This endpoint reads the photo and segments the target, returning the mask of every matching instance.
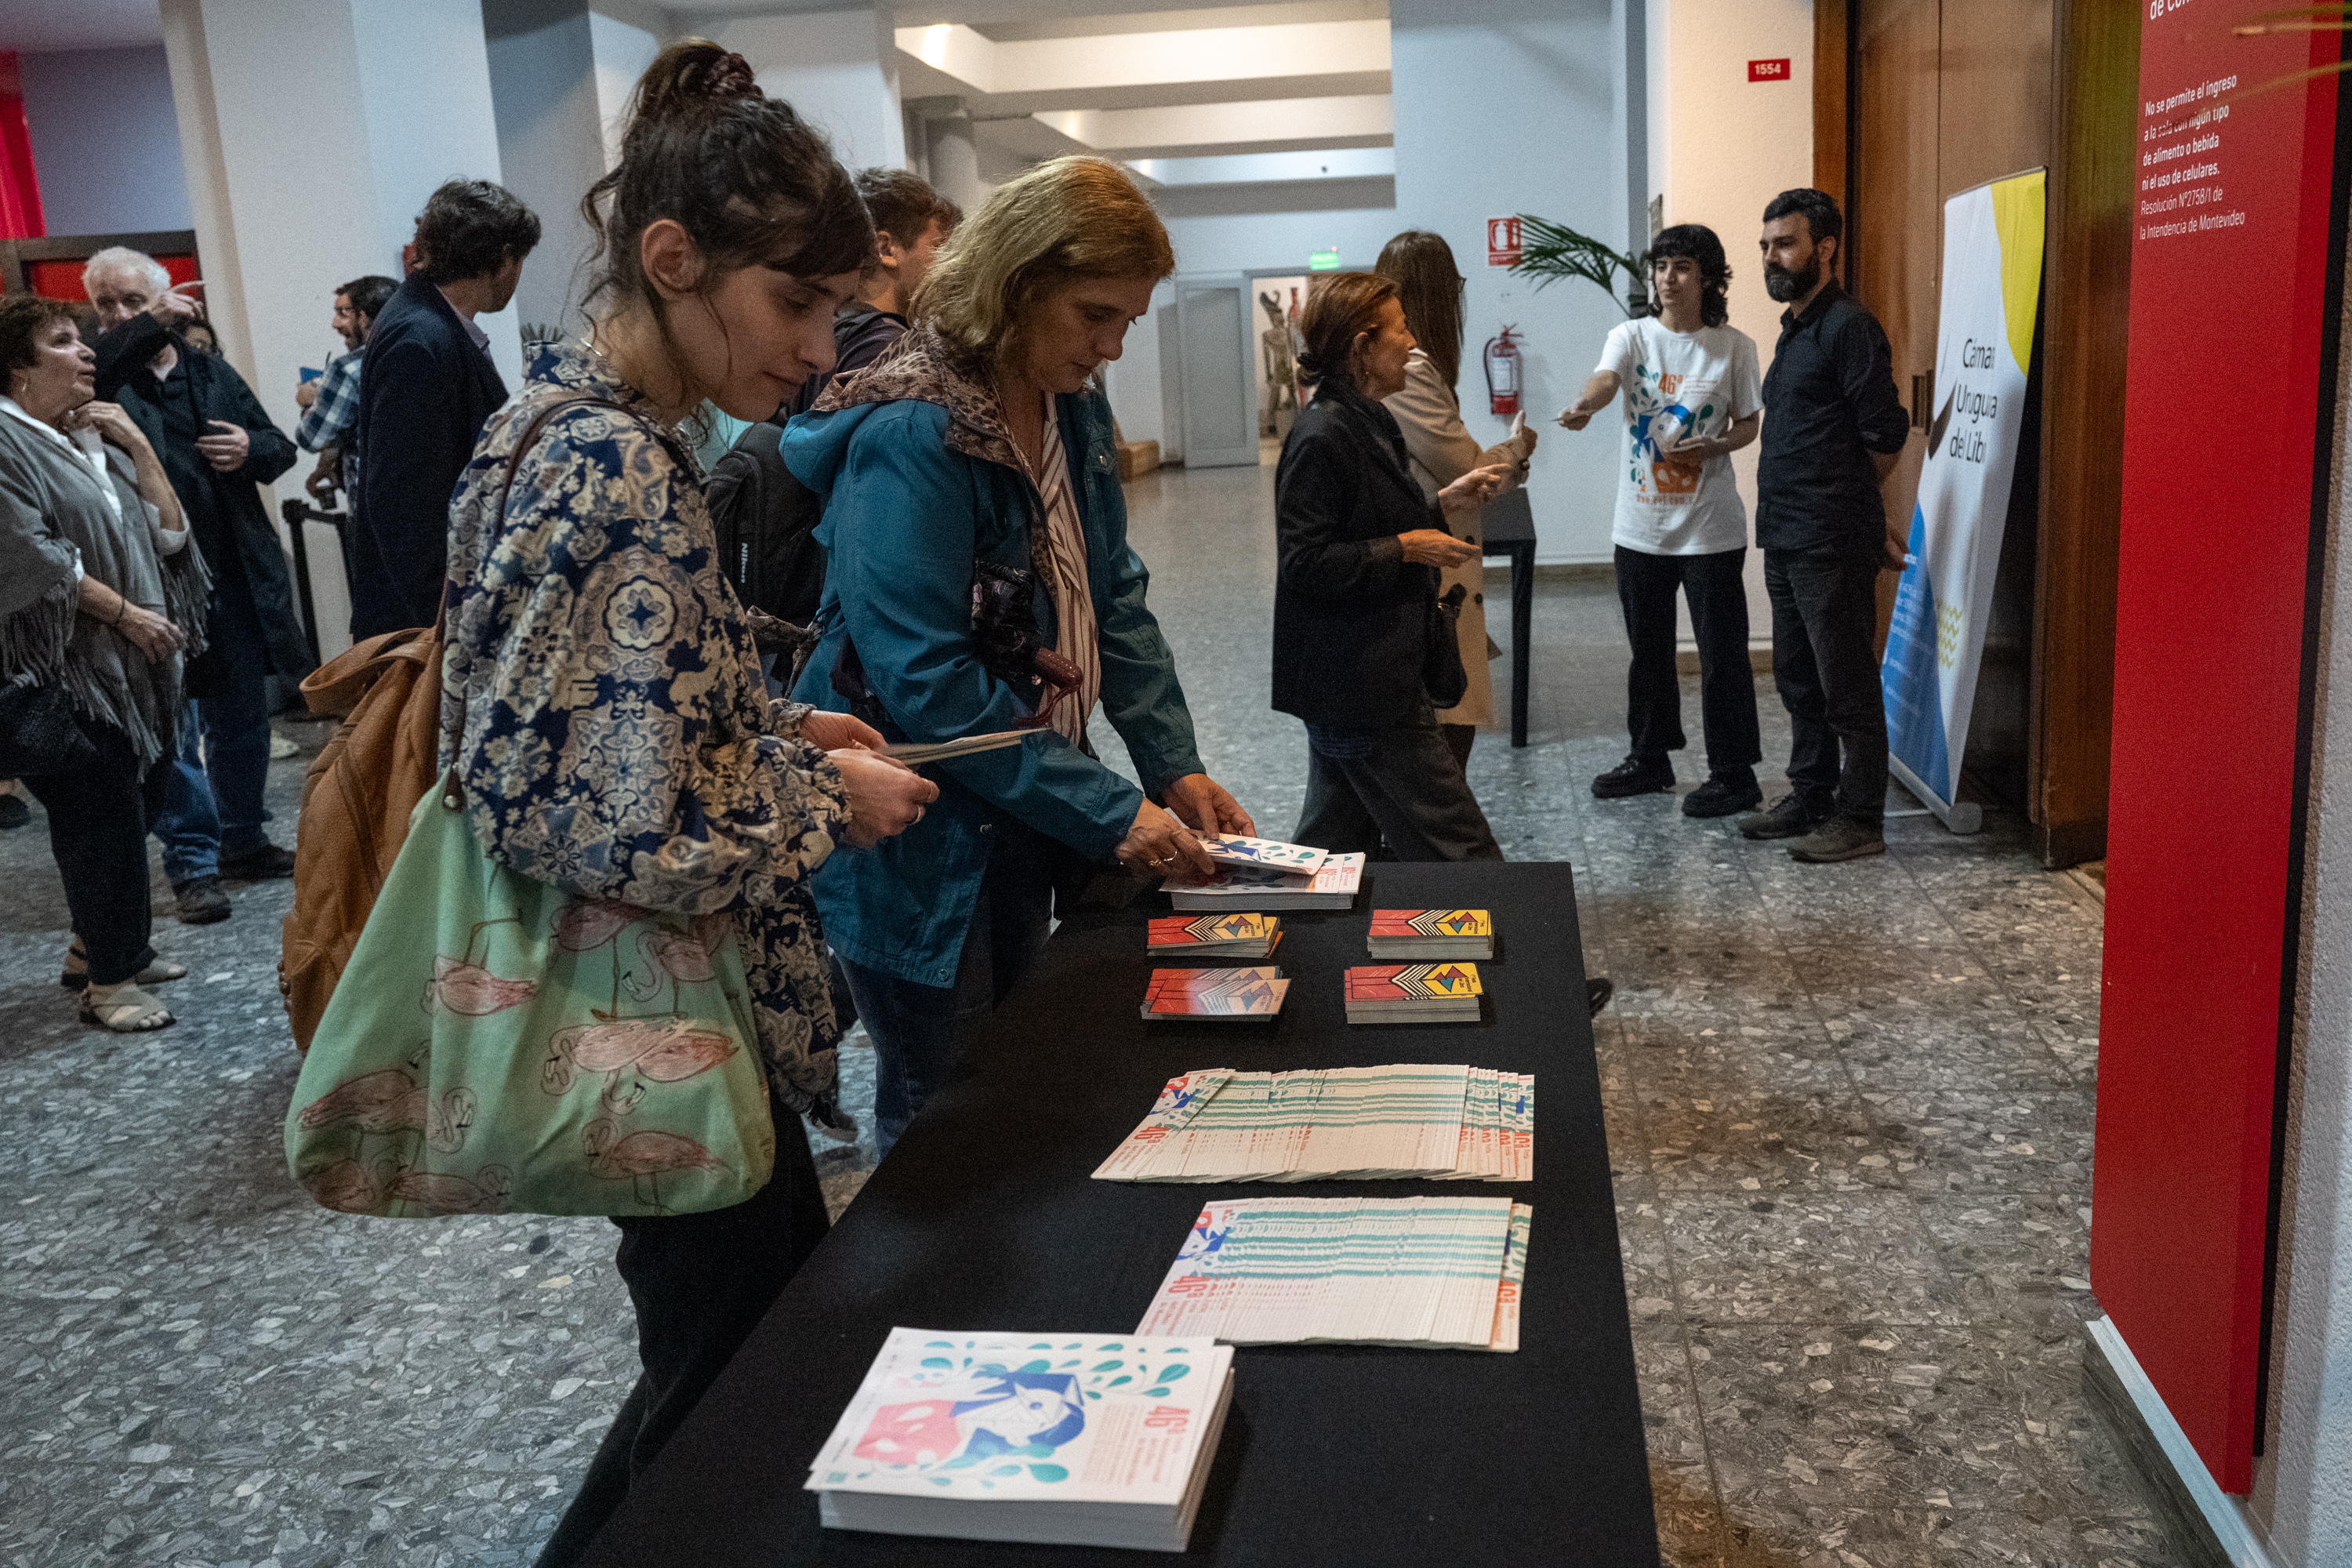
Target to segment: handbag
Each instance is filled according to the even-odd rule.
[[[99,752],[78,721],[69,698],[61,687],[13,684],[0,688],[0,778],[35,777],[83,771],[99,762]]]
[[[289,1170],[320,1205],[341,1212],[404,1218],[468,1213],[636,1215],[679,1214],[733,1206],[758,1192],[772,1173],[775,1136],[744,966],[727,914],[688,917],[577,897],[496,863],[479,847],[458,805],[455,778],[417,803],[400,850],[305,1056],[284,1128]]]
[[[1467,590],[1462,584],[1456,584],[1442,596],[1433,595],[1426,603],[1423,681],[1434,708],[1442,710],[1458,706],[1468,689],[1468,677],[1460,654],[1457,627]]]

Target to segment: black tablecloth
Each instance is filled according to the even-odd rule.
[[[1322,1564],[1655,1566],[1658,1555],[1570,875],[1566,865],[1376,865],[1352,912],[1286,911],[1276,962],[1295,983],[1275,1025],[1143,1023],[1137,1014],[1150,968],[1143,922],[1169,910],[1164,896],[1065,922],[958,1075],[932,1100],[598,1541],[597,1564],[1136,1564],[1152,1560],[1133,1552],[945,1541],[820,1530],[808,1467],[891,1327],[1132,1332],[1204,1201],[1220,1194],[1402,1196],[1472,1190],[1535,1205],[1518,1353],[1340,1347],[1254,1347],[1236,1352],[1234,1404],[1188,1556],[1223,1563],[1301,1568]],[[1243,1186],[1110,1184],[1088,1177],[1176,1072],[1206,1066],[1256,1069],[1460,1061],[1538,1076],[1534,1182],[1510,1184],[1401,1181]],[[1374,907],[1486,907],[1495,916],[1499,957],[1481,966],[1486,1014],[1480,1025],[1347,1026],[1340,971],[1364,962],[1369,910]]]

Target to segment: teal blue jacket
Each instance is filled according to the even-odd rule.
[[[1039,688],[1008,683],[982,667],[969,639],[974,560],[1029,570],[1031,522],[1043,505],[987,401],[917,343],[906,353],[836,388],[825,403],[854,402],[793,419],[781,445],[787,466],[827,503],[816,537],[828,552],[827,581],[815,625],[820,639],[793,696],[824,710],[846,710],[830,679],[845,641],[853,641],[892,741],[935,742],[1009,729],[1034,711]],[[942,792],[919,825],[867,851],[836,851],[812,881],[829,943],[848,960],[924,985],[950,985],[990,853],[1008,820],[1023,824],[1095,862],[1108,862],[1136,816],[1145,793],[1067,740],[1049,732],[1016,746],[926,766]],[[1128,747],[1144,786],[1156,796],[1169,781],[1201,770],[1192,722],[1166,640],[1146,604],[1148,572],[1129,545],[1111,419],[1106,401],[1092,391],[1055,400],[1084,531],[1102,669],[1101,710]],[[1056,626],[1049,593],[1034,595],[1040,628],[1050,646]]]

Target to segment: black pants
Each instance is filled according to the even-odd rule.
[[[1745,548],[1696,555],[1655,555],[1619,545],[1615,549],[1616,579],[1632,650],[1628,677],[1628,718],[1633,756],[1654,761],[1685,746],[1676,660],[1675,591],[1679,586],[1689,605],[1700,662],[1702,728],[1710,773],[1742,784],[1752,781],[1754,765],[1761,759],[1759,726],[1748,649],[1749,623],[1743,575]]]
[[[1830,812],[1874,827],[1882,822],[1887,777],[1888,742],[1879,668],[1874,647],[1879,563],[1874,554],[1767,550],[1766,582],[1773,613],[1774,673],[1780,698],[1792,721],[1792,742],[1788,774],[1797,797],[1818,815]]]
[[[635,1305],[643,1371],[594,1456],[583,1482],[538,1560],[541,1568],[559,1568],[583,1560],[596,1532],[621,1506],[635,1476],[650,1465],[829,1228],[825,1208],[801,1119],[771,1098],[777,1136],[773,1174],[758,1194],[730,1208],[689,1215],[614,1218],[622,1235],[615,1264]]]
[[[104,986],[132,979],[156,958],[151,944],[150,875],[146,842],[150,817],[159,814],[173,775],[173,758],[167,755],[142,774],[130,742],[119,729],[83,717],[78,720],[100,757],[85,771],[25,778],[22,783],[46,809],[52,848],[74,930],[87,951],[90,983]]]
[[[1338,853],[1359,853],[1406,861],[1501,860],[1502,854],[1458,763],[1433,714],[1425,708],[1412,722],[1362,733],[1358,743],[1332,746],[1332,755],[1311,742],[1305,805],[1295,836],[1299,843]]]

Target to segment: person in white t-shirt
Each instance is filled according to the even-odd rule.
[[[1685,745],[1675,656],[1677,586],[1688,602],[1700,659],[1702,722],[1710,777],[1683,801],[1685,816],[1713,818],[1751,809],[1762,802],[1754,770],[1761,755],[1743,574],[1748,521],[1728,456],[1757,439],[1761,415],[1758,350],[1752,339],[1727,324],[1729,269],[1720,239],[1704,226],[1679,225],[1664,230],[1651,245],[1654,314],[1615,327],[1579,401],[1559,417],[1562,426],[1580,431],[1622,390],[1625,414],[1612,538],[1618,586],[1633,654],[1628,680],[1630,753],[1621,764],[1595,777],[1591,791],[1601,799],[1674,790],[1676,780],[1667,754]]]

